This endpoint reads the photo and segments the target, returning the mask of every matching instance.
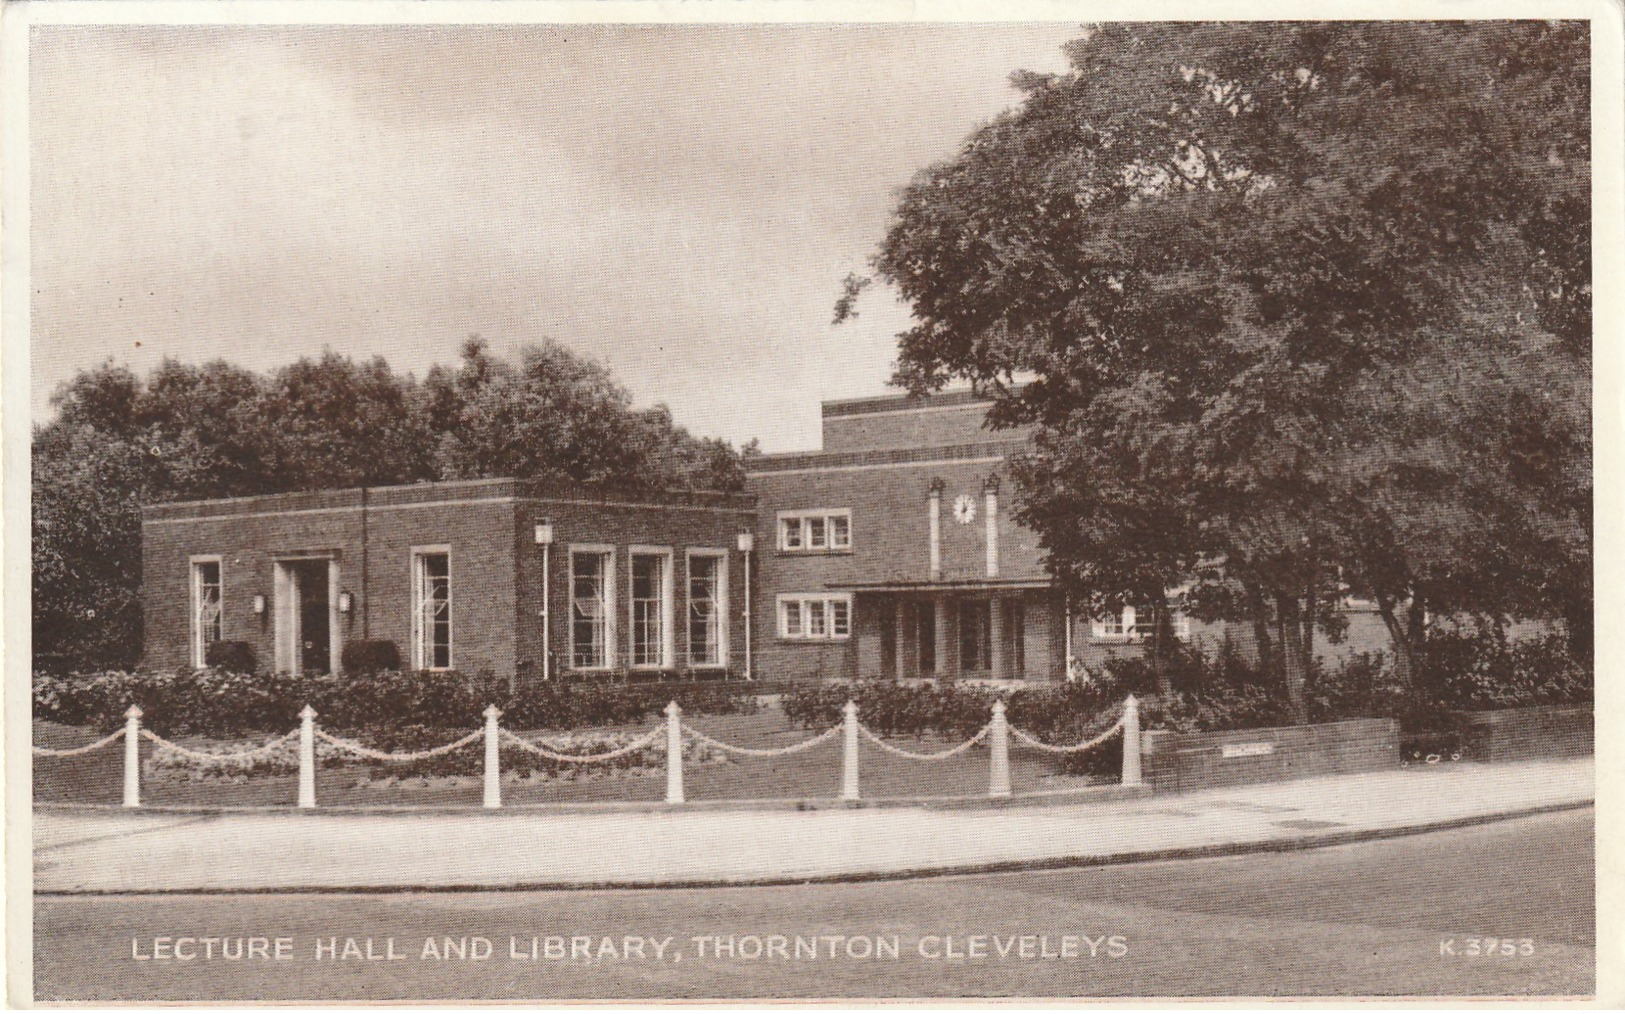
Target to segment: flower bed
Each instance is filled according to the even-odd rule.
[[[143,759],[144,780],[245,782],[252,778],[297,775],[299,742],[297,736],[267,739],[192,739],[180,745],[186,752],[158,742]],[[392,785],[434,787],[446,779],[477,778],[483,776],[484,752],[482,739],[437,758],[402,762],[365,758],[318,738],[313,746],[319,768],[342,772],[357,783],[376,782]],[[583,781],[606,778],[640,777],[665,771],[665,748],[662,740],[609,761],[578,763],[543,757],[517,746],[502,746],[499,755],[501,772],[507,781]],[[539,737],[532,735],[521,737],[558,753],[592,755],[623,749],[643,737],[643,733],[598,731]],[[368,748],[391,753],[415,752],[462,739],[470,730],[418,728],[386,737],[366,736],[360,742]],[[720,763],[726,756],[702,743],[691,741],[684,744],[684,766]]]

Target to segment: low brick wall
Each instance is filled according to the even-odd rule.
[[[1453,717],[1461,733],[1464,757],[1470,760],[1490,762],[1591,755],[1594,747],[1594,719],[1592,706],[1573,707],[1543,706],[1483,712],[1456,712]]]
[[[1359,719],[1328,724],[1201,733],[1178,733],[1153,729],[1142,734],[1142,764],[1144,780],[1158,792],[1177,792],[1260,782],[1395,768],[1399,764],[1398,727],[1392,719]]]

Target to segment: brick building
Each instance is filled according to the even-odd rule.
[[[1091,667],[1109,653],[1138,652],[1153,625],[1144,608],[1102,619],[1074,616],[1047,573],[1035,533],[1012,521],[1006,460],[1027,445],[1026,433],[985,429],[986,402],[965,391],[916,399],[899,396],[830,402],[823,406],[823,450],[750,458],[746,494],[634,494],[598,487],[513,480],[452,482],[157,505],[146,510],[143,524],[146,663],[157,668],[199,665],[211,640],[247,641],[265,669],[337,669],[344,643],[358,639],[393,641],[407,666],[491,672],[517,680],[566,676],[625,678],[750,676],[774,681],[842,677],[1056,680],[1066,678],[1068,657]],[[1347,646],[1381,647],[1387,636],[1372,613],[1352,614]],[[1223,631],[1175,615],[1169,626],[1176,637],[1216,643]]]
[[[406,666],[483,671],[521,680],[562,674],[719,676],[741,669],[745,648],[744,564],[738,538],[755,520],[750,496],[682,493],[635,497],[589,486],[537,481],[479,480],[165,504],[146,509],[143,522],[146,664],[166,668],[200,665],[209,640],[247,641],[264,669],[336,671],[344,643],[361,638],[394,641]]]

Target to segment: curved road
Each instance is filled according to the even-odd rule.
[[[245,897],[37,898],[35,995],[42,1000],[500,999],[533,998],[1398,995],[1589,995],[1595,979],[1593,814],[1587,809],[1391,840],[1283,854],[881,883],[685,890]],[[288,939],[286,959],[208,960],[202,952],[253,936]],[[190,960],[164,960],[183,936],[179,948]]]

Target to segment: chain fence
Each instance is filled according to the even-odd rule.
[[[112,743],[125,735],[125,730],[121,728],[100,740],[77,748],[59,749],[54,749],[37,746],[32,747],[33,756],[60,758],[73,757],[88,754]]]
[[[557,752],[536,742],[527,740],[507,730],[500,730],[501,742],[551,760],[567,763],[595,763],[611,761],[646,749],[661,741],[667,733],[664,727],[654,729],[625,746],[604,753],[586,755]]]

